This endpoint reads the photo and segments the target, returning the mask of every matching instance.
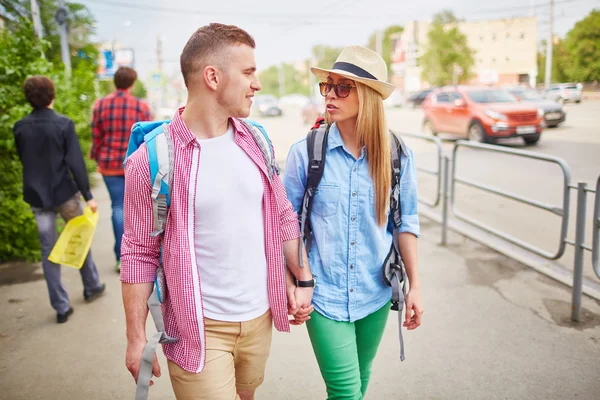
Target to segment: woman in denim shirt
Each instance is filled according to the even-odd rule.
[[[344,49],[331,70],[310,68],[320,81],[320,92],[326,99],[326,123],[330,124],[324,172],[313,200],[311,221],[313,240],[309,255],[309,263],[317,282],[313,298],[315,312],[307,322],[307,328],[318,363],[327,388],[328,399],[363,399],[370,377],[372,364],[384,331],[390,309],[391,289],[383,280],[381,269],[392,243],[393,224],[389,214],[389,197],[391,182],[391,142],[384,112],[383,101],[395,88],[387,82],[387,65],[377,53],[359,46],[351,46]],[[415,164],[412,152],[407,149],[402,155],[400,176],[402,221],[398,236],[399,245],[410,283],[410,290],[406,298],[406,319],[404,326],[410,330],[420,326],[422,313],[420,285],[417,269],[417,240],[419,229]],[[306,139],[293,145],[287,159],[284,182],[288,197],[296,210],[300,212],[307,179],[308,153]]]

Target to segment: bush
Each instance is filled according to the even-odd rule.
[[[56,111],[66,115],[74,120],[86,161],[91,142],[90,109],[94,99],[94,68],[90,61],[77,62],[74,66],[71,84],[67,83],[62,75],[62,65],[53,65],[42,56],[48,46],[47,42],[35,40],[31,23],[23,19],[12,32],[7,29],[0,31],[0,172],[0,248],[0,262],[17,259],[31,261],[40,259],[38,236],[34,218],[29,206],[22,199],[22,168],[16,152],[12,128],[14,123],[32,111],[24,96],[22,86],[26,78],[33,75],[47,75],[55,82],[57,98],[55,104]],[[92,171],[96,166],[87,160],[88,171]]]

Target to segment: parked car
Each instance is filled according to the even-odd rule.
[[[425,116],[423,124],[423,132],[435,135],[439,132],[451,133],[463,136],[472,141],[487,143],[493,143],[502,138],[522,137],[526,144],[534,144],[539,141],[543,128],[543,119],[535,105],[518,101],[514,96],[504,89],[484,87],[454,86],[435,90],[427,98],[423,105]]]
[[[556,127],[566,120],[566,114],[563,109],[562,105],[553,100],[545,99],[534,89],[514,88],[509,88],[508,91],[516,97],[519,101],[535,104],[538,108],[538,114],[543,115],[544,121],[546,127]]]
[[[414,108],[420,107],[427,97],[432,91],[434,89],[427,89],[414,93],[413,95],[409,96],[405,103],[408,105],[412,105],[413,109]]]
[[[324,112],[324,102],[321,97],[320,99],[310,99],[304,106],[301,111],[301,115],[304,123],[307,124],[313,124],[317,118],[323,116]]]
[[[552,85],[544,91],[546,98],[552,100],[559,102],[563,104],[569,102],[581,103],[582,97],[582,89],[581,85],[573,84],[555,84],[557,85]]]
[[[282,111],[278,104],[278,100],[275,96],[271,95],[255,95],[254,100],[253,106],[257,109],[261,116],[282,116]]]

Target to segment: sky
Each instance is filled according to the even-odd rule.
[[[237,25],[250,33],[257,43],[255,54],[259,70],[283,62],[294,62],[310,58],[312,46],[320,44],[341,47],[348,45],[366,45],[370,34],[391,25],[401,25],[412,20],[430,20],[435,13],[445,9],[451,10],[459,18],[467,20],[479,20],[508,18],[533,14],[538,17],[538,41],[548,37],[548,0],[505,0],[497,3],[478,0],[430,0],[417,2],[402,0],[304,0],[299,1],[281,0],[229,0],[204,2],[188,0],[74,0],[87,6],[97,19],[95,41],[119,41],[124,47],[133,48],[135,53],[135,66],[141,79],[145,81],[157,67],[156,43],[159,36],[163,39],[163,69],[170,75],[179,73],[179,56],[187,40],[196,29],[211,22],[218,22]],[[562,37],[594,8],[600,9],[600,0],[554,0],[554,34]]]

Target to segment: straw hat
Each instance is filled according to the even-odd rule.
[[[387,67],[382,57],[372,50],[359,46],[349,46],[344,48],[338,57],[332,69],[323,69],[315,67],[311,67],[311,72],[322,81],[326,82],[329,74],[334,73],[369,86],[381,94],[384,100],[392,94],[394,88],[393,84],[387,83]]]

